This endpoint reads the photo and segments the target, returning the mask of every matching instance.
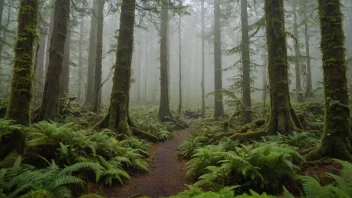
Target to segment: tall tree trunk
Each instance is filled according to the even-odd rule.
[[[80,24],[80,30],[79,47],[78,70],[78,77],[77,75],[78,81],[78,89],[77,98],[79,105],[81,101],[82,87],[82,83],[83,77],[82,79],[83,67],[83,41],[84,37],[83,33],[84,29],[84,17],[82,14]]]
[[[267,65],[268,61],[267,60],[267,56],[265,56],[263,67],[263,74],[262,72],[263,78],[263,92],[262,96],[263,104],[263,112],[266,113],[266,103],[268,88],[268,83],[267,76],[268,72],[267,68],[268,69]]]
[[[215,105],[214,116],[217,120],[218,119],[224,114],[223,103],[223,99],[221,91],[222,89],[222,63],[221,40],[221,30],[220,17],[221,13],[220,8],[220,0],[214,0],[214,76],[215,98]]]
[[[181,41],[182,19],[180,15],[179,22],[179,29],[178,33],[179,49],[179,101],[178,110],[178,114],[179,118],[181,116],[182,104],[182,50]]]
[[[39,37],[40,41],[37,59],[35,69],[36,69],[35,74],[35,86],[36,94],[34,95],[38,96],[41,93],[44,86],[44,64],[45,52],[46,38],[47,34],[41,30],[38,31],[40,31],[40,35]]]
[[[131,85],[132,56],[133,54],[134,32],[135,12],[136,0],[122,0],[120,18],[120,24],[117,49],[116,56],[116,63],[113,80],[113,84],[110,102],[109,112],[105,118],[98,125],[99,128],[109,127],[111,129],[117,129],[118,132],[122,134],[131,135],[131,128],[133,124],[129,116],[129,93]]]
[[[352,161],[352,150],[351,145],[352,139],[350,113],[348,95],[346,57],[344,45],[345,36],[343,29],[343,15],[341,12],[340,0],[319,0],[319,10],[321,34],[321,46],[323,58],[324,85],[325,97],[325,125],[322,137],[321,144],[318,149],[310,153],[307,157],[309,159],[316,159],[325,156],[336,158],[344,160]]]
[[[296,0],[294,0],[293,3],[294,22],[294,36],[296,40],[295,47],[295,69],[296,83],[296,87],[297,97],[298,101],[302,101],[303,99],[301,91],[301,78],[300,59],[300,50],[299,35],[298,31],[297,14],[297,5]]]
[[[5,0],[0,0],[0,24],[2,24],[2,20],[3,16],[2,18],[3,14]]]
[[[38,0],[22,0],[20,4],[18,20],[18,30],[17,37],[15,45],[15,54],[13,76],[10,96],[7,110],[6,115],[6,119],[14,120],[19,124],[21,124],[25,126],[29,126],[30,122],[31,106],[31,102],[33,95],[33,67],[34,53],[33,53],[35,38],[36,40],[37,35],[36,31],[38,22],[38,9],[39,5]]]
[[[169,54],[168,56],[169,50],[169,42],[168,38],[169,30],[169,17],[168,13],[169,7],[169,0],[162,0],[161,20],[160,31],[160,38],[161,36],[160,45],[160,103],[158,116],[161,121],[167,120],[171,118],[172,120],[173,118],[169,106]]]
[[[2,20],[3,16],[2,18],[4,7],[4,1],[6,0],[0,0],[0,25],[2,25]],[[1,56],[2,49],[2,45],[1,43],[0,54],[0,75],[2,74],[1,69],[2,71],[1,61],[2,57]],[[1,34],[2,30],[1,32],[0,30],[0,36]],[[1,88],[0,91],[2,91]],[[4,36],[3,38],[5,38]]]
[[[202,116],[205,116],[205,81],[205,37],[205,17],[204,4],[204,0],[202,0],[201,3],[202,9],[201,7],[202,25],[202,73],[201,82],[201,86],[202,94],[201,92],[202,98]]]
[[[8,5],[8,14],[7,16],[6,25],[4,25],[2,32],[0,29],[0,35],[2,35],[2,38],[7,38],[7,34],[10,23],[11,15],[12,14],[11,10],[12,10],[10,5]],[[3,52],[4,42],[2,42],[4,41],[0,42],[0,75],[2,77],[1,75],[3,75],[1,69],[2,71],[2,56]],[[5,92],[7,96],[7,90],[3,89],[5,90],[0,89],[1,92]],[[0,24],[2,24],[1,22],[0,20]]]
[[[70,67],[70,55],[71,37],[71,30],[68,30],[64,46],[64,56],[62,66],[62,72],[60,82],[60,98],[64,103],[64,100],[66,96],[69,92],[69,85]],[[62,102],[61,105],[63,104]]]
[[[310,45],[308,29],[308,20],[306,7],[307,3],[307,0],[305,0],[303,3],[304,22],[305,43],[306,50],[307,66],[307,85],[305,97],[311,97],[313,96],[312,87],[312,75],[311,68],[310,49]]]
[[[136,53],[135,60],[135,71],[137,91],[137,103],[139,103],[141,102],[142,88],[142,55],[141,51],[142,47],[141,48],[141,43],[137,41]],[[141,30],[138,29],[136,32],[136,38],[141,38]]]
[[[87,86],[86,94],[85,105],[91,105],[93,101],[94,93],[94,78],[95,70],[96,62],[95,64],[96,56],[97,36],[97,22],[98,24],[97,13],[99,0],[93,0],[93,12],[91,18],[90,34],[89,45],[88,65]]]
[[[242,78],[243,84],[242,90],[243,92],[243,97],[243,105],[244,111],[242,117],[242,122],[245,124],[249,123],[252,121],[251,110],[251,91],[250,66],[249,45],[249,29],[248,25],[247,0],[241,0],[241,14],[242,36],[242,64],[243,80]]]
[[[70,0],[56,0],[55,5],[54,22],[53,33],[51,37],[51,42],[49,58],[49,62],[47,74],[45,83],[42,103],[38,114],[34,117],[33,121],[49,120],[53,120],[57,118],[59,111],[60,84],[63,62],[64,46],[68,30],[68,26],[70,9]]]
[[[51,11],[53,11],[50,15],[49,26],[49,31],[46,38],[46,47],[45,64],[45,75],[47,75],[47,71],[49,66],[49,62],[50,56],[49,58],[51,43],[51,39],[53,32],[54,24],[54,10]]]
[[[98,4],[98,13],[97,11],[98,16],[97,35],[96,59],[95,64],[96,62],[95,70],[94,91],[95,91],[94,95],[93,106],[93,112],[97,112],[100,111],[101,101],[101,96],[100,91],[101,93],[102,73],[102,66],[103,46],[103,41],[104,21],[104,8],[105,0],[100,0]]]
[[[265,0],[265,9],[266,31],[268,54],[268,66],[271,106],[269,119],[267,125],[267,132],[270,134],[274,134],[279,131],[282,134],[290,134],[297,128],[301,128],[300,124],[297,120],[294,111],[291,107],[289,91],[288,74],[287,52],[286,37],[284,15],[284,5],[283,0]]]
[[[144,72],[144,103],[147,104],[147,96],[148,82],[149,84],[148,80],[147,75],[148,77],[147,72],[147,67],[148,69],[150,65],[149,62],[149,56],[148,58],[149,52],[148,54],[149,50],[149,46],[148,33],[147,31],[144,32],[145,40],[145,55]]]

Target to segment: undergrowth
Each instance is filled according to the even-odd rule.
[[[3,167],[0,171],[0,197],[76,197],[81,193],[87,190],[84,186],[89,182],[111,185],[115,183],[124,185],[125,180],[130,179],[129,171],[137,171],[144,172],[148,171],[148,164],[149,158],[148,149],[153,145],[150,142],[133,136],[127,137],[106,129],[99,131],[92,130],[88,125],[93,126],[95,121],[100,119],[101,115],[92,113],[83,109],[81,113],[71,108],[71,114],[63,119],[67,122],[62,123],[47,121],[36,123],[28,127],[17,125],[10,121],[4,120],[0,120],[0,141],[11,139],[15,131],[23,133],[24,140],[26,145],[23,157],[19,156],[20,153],[1,157],[0,165]],[[173,131],[175,126],[171,123],[162,123],[158,121],[156,111],[157,109],[153,107],[138,107],[130,111],[137,125],[147,133],[153,134],[161,141],[167,140],[173,136]],[[10,142],[8,150],[1,150],[1,152],[7,153],[16,148],[16,142]],[[71,119],[74,115],[79,119]],[[1,142],[4,149],[5,142]],[[80,189],[78,193],[76,188]],[[85,121],[83,117],[87,117]]]
[[[201,197],[300,197],[352,197],[352,185],[350,176],[352,175],[352,165],[348,162],[338,160],[334,162],[343,165],[340,171],[329,171],[329,164],[320,170],[322,175],[318,176],[328,178],[323,181],[319,181],[318,177],[305,175],[307,167],[303,166],[305,162],[302,156],[316,147],[319,142],[320,134],[316,131],[303,131],[295,132],[291,135],[283,135],[279,133],[273,136],[267,136],[260,139],[241,142],[230,138],[236,131],[241,132],[243,126],[236,123],[227,123],[233,118],[224,116],[222,120],[214,120],[210,115],[196,121],[191,134],[177,149],[179,158],[189,160],[186,164],[187,171],[187,176],[195,181],[194,185],[189,187],[189,190],[172,197],[176,198]],[[307,109],[306,113],[314,116],[308,116],[309,122],[319,120],[319,115],[323,106],[316,101],[306,105],[302,105],[302,110]],[[252,123],[248,124],[248,128],[258,127],[257,120]]]

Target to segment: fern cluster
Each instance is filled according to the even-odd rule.
[[[134,119],[135,122],[140,126],[142,130],[157,137],[158,137],[159,140],[165,140],[169,139],[174,136],[173,135],[173,130],[175,126],[172,122],[168,122],[162,123],[159,120],[157,116],[158,108],[157,106],[139,106],[135,107],[131,107],[131,115]]]
[[[237,186],[227,187],[222,188],[217,191],[211,191],[205,192],[202,190],[194,186],[188,186],[189,189],[185,191],[178,194],[179,195],[168,197],[171,198],[273,198],[276,196],[272,196],[265,194],[267,193],[259,194],[254,191],[252,190],[251,189],[249,194],[245,194],[234,196]]]
[[[3,197],[14,198],[22,196],[25,197],[27,193],[31,193],[34,191],[40,191],[45,192],[53,197],[72,197],[72,193],[68,186],[68,185],[73,184],[82,184],[83,182],[80,178],[73,175],[73,173],[88,169],[97,173],[97,178],[103,170],[103,167],[96,163],[88,162],[84,162],[78,163],[68,166],[61,168],[52,161],[47,168],[41,169],[37,169],[30,165],[22,164],[22,159],[23,158],[19,157],[11,168],[1,169],[0,172],[0,193],[3,193]]]
[[[340,160],[336,160],[338,163],[342,165],[342,168],[340,174],[338,175],[330,173],[327,173],[327,176],[331,177],[335,181],[330,184],[322,187],[318,180],[312,177],[308,176],[301,176],[302,184],[304,192],[304,196],[308,198],[334,197],[345,198],[347,198],[352,197],[352,164],[348,162]],[[293,195],[290,196],[293,197]]]
[[[129,177],[126,170],[130,168],[138,169],[143,171],[147,171],[148,165],[146,158],[148,155],[146,151],[151,146],[148,142],[131,137],[124,140],[117,140],[116,134],[110,130],[105,130],[98,132],[91,130],[79,130],[75,128],[73,123],[61,124],[53,122],[40,122],[32,126],[28,143],[29,149],[39,147],[44,147],[48,145],[53,145],[58,148],[51,158],[60,158],[63,164],[71,164],[79,162],[94,162],[99,164],[104,168],[99,178],[103,180],[106,184],[111,184],[115,180],[122,184],[124,179]]]
[[[277,143],[255,144],[248,146],[243,145],[235,147],[235,143],[232,143],[231,150],[224,146],[230,144],[227,142],[216,145],[208,145],[196,150],[192,158],[186,165],[188,169],[187,176],[200,180],[194,185],[215,188],[220,188],[223,186],[234,185],[238,185],[247,190],[252,187],[260,187],[261,190],[267,190],[271,192],[280,192],[284,177],[290,177],[292,178],[296,176],[296,172],[299,168],[292,162],[298,162],[302,159],[298,152],[292,147],[288,147]]]

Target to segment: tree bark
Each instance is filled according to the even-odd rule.
[[[84,29],[84,17],[82,14],[80,24],[80,30],[79,47],[78,70],[78,77],[77,75],[78,81],[78,89],[77,98],[79,105],[81,101],[82,87],[82,83],[83,77],[82,79],[83,67],[83,41],[84,37],[83,33]]]
[[[243,102],[242,100],[244,111],[242,117],[242,123],[246,124],[251,122],[252,121],[251,110],[251,92],[250,65],[249,44],[249,29],[248,25],[247,0],[241,0],[241,14],[242,36],[242,65],[243,79],[242,96]]]
[[[169,119],[173,119],[173,117],[170,110],[169,103],[169,54],[168,56],[169,50],[169,42],[168,38],[169,30],[169,15],[168,17],[169,11],[168,13],[169,7],[169,0],[162,0],[161,20],[160,31],[160,38],[161,36],[160,43],[160,100],[158,116],[161,121],[164,121]]]
[[[293,2],[294,26],[294,36],[296,40],[295,47],[295,70],[296,84],[296,88],[298,102],[303,100],[303,97],[301,91],[301,77],[300,58],[300,50],[299,35],[298,31],[297,14],[297,4],[295,0]]]
[[[181,116],[182,106],[182,52],[181,39],[181,35],[182,19],[180,15],[179,22],[179,29],[178,33],[179,47],[179,101],[178,110],[178,114],[179,118]]]
[[[0,25],[2,25],[2,20],[3,16],[2,18],[4,7],[4,1],[6,0],[0,0]],[[1,43],[0,50],[0,75],[2,74],[1,69],[2,71],[1,61],[2,57],[1,56],[2,49],[2,45]],[[0,31],[0,36],[2,32],[3,31]],[[1,88],[0,91],[2,91]]]
[[[93,12],[91,18],[90,34],[89,45],[88,66],[87,85],[86,96],[85,105],[91,105],[93,101],[94,93],[94,80],[96,55],[97,37],[97,25],[98,21],[97,14],[99,0],[93,0]]]
[[[6,114],[6,119],[13,120],[20,124],[25,126],[29,126],[30,122],[31,106],[31,101],[33,97],[33,90],[32,86],[33,80],[33,67],[34,53],[33,53],[35,38],[36,40],[37,35],[36,31],[38,22],[38,9],[39,5],[38,0],[22,0],[20,4],[18,19],[18,28],[17,39],[15,45],[15,54],[13,76],[10,95],[9,102]]]
[[[134,32],[135,12],[136,0],[123,0],[121,6],[120,20],[120,24],[116,57],[116,61],[114,74],[113,81],[113,86],[111,95],[109,112],[105,118],[100,122],[98,127],[101,128],[107,127],[111,129],[116,130],[121,134],[131,135],[131,128],[133,124],[129,116],[129,94],[131,83],[132,57],[133,52]]]
[[[341,12],[341,5],[339,0],[319,0],[319,9],[321,36],[321,43],[324,78],[325,104],[325,125],[320,146],[314,151],[308,154],[307,159],[316,159],[325,156],[345,160],[352,161],[352,152],[351,143],[352,139],[350,115],[347,80],[346,54],[344,44],[345,37],[343,29],[343,15]]]
[[[100,95],[102,84],[102,66],[103,46],[103,41],[104,21],[104,8],[105,0],[100,0],[98,4],[98,10],[97,14],[98,14],[97,35],[96,59],[95,63],[96,63],[95,69],[94,92],[93,108],[93,112],[97,112],[100,111],[101,101],[101,93]]]
[[[9,4],[8,8],[8,12],[7,16],[6,25],[4,25],[4,29],[2,30],[0,30],[0,35],[2,35],[2,38],[6,38],[7,36],[8,29],[10,22],[10,18],[12,13],[11,11],[11,7]],[[0,43],[0,75],[4,75],[2,73],[2,60],[3,56],[2,58],[4,43],[3,41],[1,42]],[[4,3],[4,1],[2,0],[0,0],[0,5]],[[3,12],[4,5],[2,5],[1,13],[2,12]],[[7,91],[0,89],[1,92],[7,92]],[[2,21],[0,21],[0,25],[2,25]],[[2,19],[2,14],[1,17]],[[1,85],[0,87],[1,89]]]
[[[46,48],[45,65],[45,74],[47,74],[47,71],[49,66],[49,62],[50,56],[49,58],[51,44],[51,40],[53,32],[54,24],[54,10],[50,10],[53,12],[50,15],[49,27],[49,31],[47,36],[46,39]]]
[[[68,30],[67,35],[64,46],[64,56],[62,66],[62,72],[60,82],[60,98],[63,102],[69,92],[69,88],[70,66],[70,55],[71,37],[71,30]],[[61,106],[63,104],[62,102]]]
[[[201,86],[202,108],[202,116],[204,117],[206,112],[205,107],[205,37],[205,21],[204,0],[202,0],[201,3],[202,8],[201,8],[202,26],[202,73],[201,82]]]
[[[295,129],[300,128],[299,124],[294,122],[292,118],[295,117],[294,111],[292,109],[290,101],[288,77],[287,49],[284,16],[284,5],[283,0],[265,0],[265,9],[266,31],[268,54],[268,75],[270,87],[270,92],[271,106],[269,119],[267,125],[268,134],[274,134],[279,131],[282,134],[291,134]]]
[[[220,17],[221,13],[220,8],[220,0],[214,0],[214,81],[215,95],[215,99],[214,106],[215,104],[214,117],[215,119],[219,119],[224,114],[223,103],[222,99],[223,99],[221,91],[222,89],[222,70],[221,39],[221,30]]]
[[[44,86],[44,65],[45,51],[46,39],[47,33],[42,30],[39,30],[40,34],[39,37],[40,41],[37,59],[36,58],[35,75],[35,90],[36,94],[34,95],[38,96],[41,93]]]
[[[45,83],[42,103],[38,114],[34,117],[33,121],[35,122],[43,120],[54,120],[58,117],[59,113],[60,82],[62,70],[64,49],[64,46],[68,30],[68,26],[70,9],[70,0],[56,0],[55,5],[54,20],[53,33],[51,37],[51,43],[49,55],[49,62],[47,74]]]
[[[307,85],[305,97],[311,97],[313,96],[312,80],[311,64],[310,53],[310,45],[308,29],[308,20],[306,7],[307,1],[305,0],[303,3],[304,22],[305,43],[306,50],[307,66]]]

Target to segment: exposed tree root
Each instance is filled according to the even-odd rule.
[[[127,122],[130,129],[133,135],[152,142],[156,142],[159,141],[158,137],[157,137],[142,130],[137,125],[130,117],[131,116],[128,116],[129,118]],[[109,123],[109,114],[107,114],[104,118],[93,126],[94,131],[95,130],[99,130],[103,128],[107,128]]]
[[[151,134],[147,133],[144,131],[137,128],[131,127],[131,128],[133,135],[134,135],[143,139],[147,140],[151,142],[158,142],[159,140],[159,138],[158,137]]]
[[[352,149],[348,147],[351,147],[349,146],[344,145],[348,142],[349,144],[349,141],[336,141],[332,140],[330,143],[330,145],[331,146],[327,146],[323,147],[322,145],[319,145],[319,147],[310,152],[306,155],[304,157],[307,161],[311,161],[318,160],[324,157],[331,157],[336,158],[336,156],[339,156],[339,159],[345,160],[351,162],[352,162],[352,153],[348,150]],[[329,144],[323,144],[325,145],[329,145]]]
[[[252,131],[244,133],[237,133],[230,136],[231,139],[235,140],[244,141],[248,140],[259,139],[260,137],[268,135],[268,131],[264,130],[260,130],[256,131]]]
[[[176,120],[172,118],[168,117],[164,117],[159,120],[162,122],[171,122],[175,125],[177,129],[184,129],[189,127],[189,126],[185,121],[181,120]]]

